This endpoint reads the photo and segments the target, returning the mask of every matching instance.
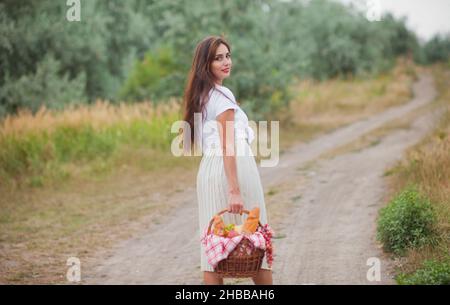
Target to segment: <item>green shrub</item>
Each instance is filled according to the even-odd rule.
[[[119,98],[123,100],[140,100],[148,98],[152,100],[182,95],[182,91],[178,92],[175,89],[182,87],[183,83],[177,85],[176,74],[176,65],[174,61],[175,55],[172,49],[168,46],[160,47],[155,53],[147,52],[143,60],[136,63],[128,78],[122,88],[119,94]]]
[[[69,105],[78,105],[84,103],[86,99],[84,94],[86,78],[85,73],[80,73],[74,78],[69,77],[69,74],[62,70],[60,62],[50,55],[48,55],[36,64],[36,71],[22,76],[17,79],[13,79],[6,75],[4,82],[1,86],[0,95],[1,107],[0,112],[0,116],[16,111],[21,108],[29,108],[34,114],[43,106],[50,109],[63,109]]]
[[[432,206],[427,198],[419,194],[415,186],[409,186],[399,194],[384,208],[380,210],[377,231],[377,239],[382,242],[385,250],[399,255],[403,255],[406,249],[418,248],[432,241],[436,219]]]
[[[418,269],[414,273],[408,274],[400,273],[396,278],[397,283],[401,285],[450,285],[450,260],[448,259],[445,261],[440,262],[435,260],[428,260],[424,262],[422,268]]]
[[[446,36],[442,35],[436,35],[430,40],[425,44],[424,49],[423,47],[426,59],[426,63],[431,64],[437,62],[445,62],[450,59],[450,35]]]

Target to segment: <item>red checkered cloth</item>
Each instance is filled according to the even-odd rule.
[[[206,228],[203,233],[201,237],[201,241],[205,248],[205,252],[209,263],[214,269],[220,261],[227,258],[230,253],[234,250],[237,245],[241,242],[242,238],[246,238],[251,241],[255,248],[266,250],[266,241],[263,234],[259,231],[247,236],[241,235],[231,238],[224,237],[216,235],[211,233],[208,235],[207,233],[208,229]]]

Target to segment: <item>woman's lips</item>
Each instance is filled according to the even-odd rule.
[[[227,69],[221,70],[226,73],[227,73],[231,70],[229,68]]]

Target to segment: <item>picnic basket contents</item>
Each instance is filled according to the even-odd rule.
[[[243,225],[225,224],[221,215],[230,210],[225,209],[214,215],[204,233],[201,240],[205,247],[205,251],[209,264],[213,266],[215,272],[221,277],[230,277],[235,278],[254,277],[261,267],[265,255],[268,265],[271,266],[273,259],[273,249],[271,239],[273,235],[273,231],[268,224],[262,225],[259,221],[259,208],[257,207],[250,211],[246,210],[242,212],[248,215]]]

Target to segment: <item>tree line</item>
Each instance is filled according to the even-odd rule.
[[[97,99],[106,99],[112,103],[150,100],[155,103],[161,103],[172,97],[181,97],[196,44],[206,35],[224,35],[231,43],[234,68],[233,75],[226,83],[243,102],[243,107],[256,119],[275,113],[288,104],[290,97],[289,86],[295,78],[311,78],[323,80],[327,78],[371,75],[390,68],[398,56],[412,56],[419,64],[437,61],[448,61],[450,50],[450,37],[436,37],[425,44],[420,44],[415,34],[406,27],[405,21],[387,14],[378,22],[370,22],[362,11],[327,0],[301,1],[253,0],[214,1],[198,0],[180,1],[134,0],[80,0],[80,21],[70,22],[66,17],[68,6],[65,0],[43,0],[37,1],[15,0],[3,0],[0,5],[0,117],[16,112],[21,108],[28,108],[34,112],[44,105],[48,108],[61,109],[69,105],[91,103]]]

